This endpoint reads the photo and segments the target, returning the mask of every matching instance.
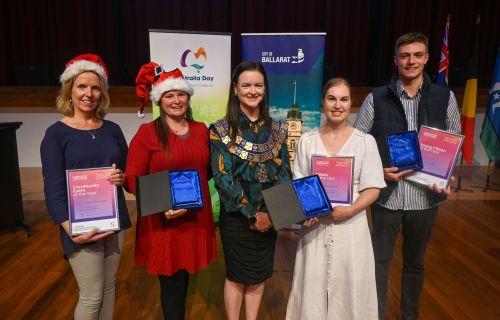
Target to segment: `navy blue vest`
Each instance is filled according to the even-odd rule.
[[[398,96],[396,85],[397,78],[394,77],[388,85],[378,87],[373,90],[374,114],[374,121],[370,133],[376,140],[384,168],[391,167],[391,163],[386,138],[387,135],[409,130],[403,106]],[[418,130],[422,124],[424,125],[444,130],[448,129],[446,121],[450,94],[450,89],[432,83],[429,76],[424,73],[424,81],[422,87],[421,97],[418,108]]]

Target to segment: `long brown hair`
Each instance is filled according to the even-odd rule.
[[[167,123],[165,119],[166,115],[163,109],[161,98],[159,102],[160,115],[155,121],[155,129],[158,142],[161,146],[163,152],[167,156],[169,148],[168,139],[168,132],[171,130]],[[185,115],[185,119],[189,121],[193,120],[192,110],[190,104],[190,98],[189,96],[188,107]]]
[[[235,141],[239,126],[240,103],[239,99],[234,92],[239,80],[239,76],[246,71],[257,71],[261,73],[264,79],[264,83],[265,89],[263,98],[259,105],[259,114],[263,116],[267,127],[271,130],[272,122],[269,113],[269,89],[267,76],[264,68],[261,63],[250,61],[246,61],[240,63],[235,69],[232,75],[231,81],[231,85],[229,89],[229,96],[227,106],[226,117],[229,127],[229,134],[232,141]]]

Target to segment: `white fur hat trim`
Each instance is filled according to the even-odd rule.
[[[194,91],[190,84],[183,78],[172,78],[172,77],[163,81],[158,84],[153,86],[150,95],[151,101],[158,105],[161,98],[164,93],[168,91],[174,90],[178,90],[186,92],[190,97],[194,94]]]
[[[95,72],[103,79],[106,85],[108,79],[104,68],[100,65],[94,62],[86,60],[79,60],[69,65],[60,76],[60,80],[61,84],[81,73],[87,71]]]

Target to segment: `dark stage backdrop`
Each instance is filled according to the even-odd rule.
[[[232,67],[241,60],[241,33],[260,32],[326,32],[325,80],[333,76],[345,76],[356,86],[373,86],[387,81],[393,71],[393,43],[399,35],[412,31],[424,32],[430,39],[430,60],[426,71],[435,76],[446,18],[449,13],[452,18],[449,37],[450,61],[450,86],[465,86],[467,65],[472,49],[475,16],[481,15],[479,78],[479,86],[489,86],[500,35],[500,0],[407,0],[246,0],[73,0],[0,0],[0,86],[30,85],[56,85],[66,62],[77,54],[91,52],[102,56],[109,68],[112,85],[133,85],[138,68],[149,60],[148,29],[157,29],[226,32],[232,32]]]

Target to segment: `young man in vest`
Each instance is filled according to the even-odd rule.
[[[428,59],[428,38],[420,33],[409,33],[401,36],[396,42],[394,61],[397,68],[397,75],[392,78],[389,84],[374,89],[365,99],[355,122],[354,126],[363,132],[372,134],[376,140],[384,168],[384,172],[387,188],[381,190],[379,198],[371,208],[373,227],[372,237],[376,267],[376,279],[380,319],[384,319],[387,294],[388,271],[394,248],[395,240],[402,225],[403,235],[403,271],[401,289],[401,311],[403,319],[419,319],[419,301],[424,279],[424,254],[437,213],[438,207],[450,192],[450,189],[439,189],[436,185],[427,187],[403,180],[411,170],[398,172],[398,168],[392,167],[386,140],[388,134],[405,131],[418,130],[423,125],[458,133],[460,132],[460,116],[455,96],[450,90],[432,83],[430,77],[423,71]]]

